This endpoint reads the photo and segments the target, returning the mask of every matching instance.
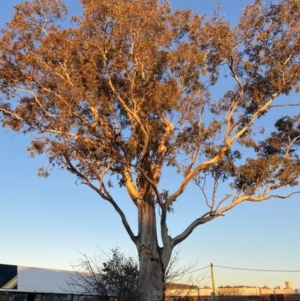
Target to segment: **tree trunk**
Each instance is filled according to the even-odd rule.
[[[153,202],[142,201],[138,206],[139,225],[138,246],[137,244],[139,255],[139,279],[138,283],[139,287],[139,301],[164,301],[164,271],[161,252],[160,252],[157,240],[156,224],[155,211],[155,207]]]

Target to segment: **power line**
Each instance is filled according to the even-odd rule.
[[[239,277],[223,276],[219,276],[219,274],[217,278],[235,279],[253,279],[257,280],[258,279],[263,280],[267,278],[265,277]],[[268,280],[285,280],[285,278],[286,276],[279,278],[269,278],[268,276]],[[300,280],[300,278],[290,278],[289,276],[289,280]]]
[[[242,270],[250,271],[265,272],[285,272],[296,273],[300,273],[300,270],[273,270],[257,269],[241,268],[234,267],[230,267],[214,265],[214,267],[229,269]]]
[[[207,267],[200,268],[195,270],[189,271],[185,273],[181,274],[183,275],[196,272],[210,267],[211,266],[205,266]]]
[[[281,272],[300,273],[300,270],[274,270],[258,269],[242,268],[234,267],[230,267],[214,265],[214,267],[222,268],[227,269],[243,270],[248,271],[268,272]],[[209,268],[211,266],[206,266],[204,267],[183,273],[184,274],[194,273],[195,272]]]

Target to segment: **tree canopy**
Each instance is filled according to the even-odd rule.
[[[257,0],[245,7],[237,25],[233,27],[216,13],[210,19],[187,10],[172,11],[169,3],[155,0],[81,0],[83,14],[72,18],[73,25],[67,28],[63,22],[68,8],[59,0],[30,0],[16,6],[14,17],[2,31],[0,43],[0,91],[4,97],[0,100],[0,118],[2,125],[16,131],[31,134],[33,138],[28,149],[32,156],[46,153],[51,164],[59,166],[74,174],[113,206],[121,218],[124,226],[140,253],[140,270],[145,271],[146,258],[162,263],[162,272],[166,269],[173,248],[187,237],[197,226],[214,219],[244,201],[258,202],[273,198],[286,198],[291,195],[280,195],[280,187],[297,187],[300,173],[299,147],[300,143],[300,114],[286,115],[277,120],[272,119],[271,111],[279,108],[299,105],[279,96],[293,95],[299,92],[300,7],[298,0],[282,0],[275,3]],[[197,184],[207,209],[182,232],[173,238],[168,234],[167,216],[173,205],[191,183]],[[138,233],[134,234],[118,202],[113,196],[113,185],[117,182],[128,194],[138,210]],[[159,185],[163,169],[174,168],[182,181],[174,191]],[[227,91],[216,100],[211,91],[221,81],[227,81]],[[218,199],[217,192],[220,185],[229,185],[232,192]],[[160,220],[160,234],[163,246],[157,246],[156,218]],[[267,132],[256,124],[266,119]],[[149,283],[148,278],[140,273],[140,283]],[[50,171],[40,168],[39,174],[46,177]],[[210,180],[214,189],[207,191],[205,185]],[[155,276],[160,268],[156,265],[150,274]],[[159,216],[154,206],[159,208]]]

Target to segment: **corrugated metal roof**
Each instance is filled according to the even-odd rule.
[[[31,292],[59,293],[70,293],[70,287],[68,287],[67,283],[70,279],[70,276],[75,274],[71,271],[65,271],[59,270],[38,268],[18,266],[18,291]]]

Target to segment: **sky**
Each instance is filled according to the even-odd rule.
[[[83,254],[91,256],[102,251],[106,252],[117,245],[124,254],[136,256],[135,247],[124,230],[119,217],[110,205],[101,199],[90,189],[78,183],[72,175],[64,171],[54,170],[49,179],[37,178],[37,168],[45,163],[45,157],[30,159],[25,147],[30,143],[30,138],[0,127],[0,263],[27,266],[71,270]],[[209,269],[204,267],[214,264],[215,285],[250,285],[275,287],[277,285],[284,286],[284,281],[291,281],[294,288],[300,288],[300,217],[300,206],[299,195],[286,200],[272,200],[258,204],[244,203],[238,206],[224,216],[199,227],[182,243],[180,255],[180,266],[192,265],[192,276],[205,278],[205,284],[210,285]],[[191,189],[175,204],[175,213],[169,216],[169,229],[172,236],[179,234],[198,214],[193,208],[200,198],[195,190]],[[198,13],[211,15],[217,1],[207,0],[170,0],[172,8],[189,8]],[[243,7],[251,1],[248,0],[221,0],[222,13],[226,19],[235,24]],[[121,205],[128,218],[129,222],[136,233],[137,212],[124,193],[116,188],[114,194],[121,201]],[[15,0],[2,0],[0,8],[0,29],[12,17],[14,5],[20,2]],[[78,0],[68,0],[64,2],[69,6],[71,15],[79,12]],[[260,270],[280,270],[280,272],[249,271],[236,269],[222,268],[219,266]],[[166,182],[172,189],[178,179],[168,177]],[[297,272],[281,272],[292,270]]]

